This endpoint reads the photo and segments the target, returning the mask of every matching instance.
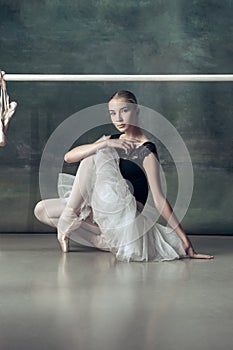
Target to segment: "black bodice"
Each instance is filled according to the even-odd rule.
[[[157,157],[157,150],[155,144],[149,141],[146,141],[139,147],[128,157],[124,157],[123,152],[119,151],[120,159],[119,165],[122,176],[127,180],[130,190],[136,199],[143,204],[145,204],[147,199],[148,193],[148,184],[146,175],[143,169],[142,163],[145,156],[151,152],[155,153]],[[119,138],[121,134],[114,134],[109,137],[112,138]]]

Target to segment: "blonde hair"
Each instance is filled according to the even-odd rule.
[[[115,99],[120,98],[124,98],[127,102],[137,104],[137,100],[134,94],[131,92],[127,90],[119,90],[121,91],[117,91],[109,98],[108,102],[110,102],[112,99],[117,98]]]

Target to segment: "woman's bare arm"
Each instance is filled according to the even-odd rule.
[[[78,162],[87,157],[94,154],[99,150],[106,147],[106,139],[109,139],[110,136],[104,136],[106,137],[102,137],[96,141],[94,143],[81,145],[74,148],[65,154],[64,159],[67,163],[71,163]]]
[[[94,154],[99,150],[108,147],[112,148],[116,148],[124,150],[125,152],[129,152],[134,148],[136,147],[136,143],[134,142],[123,139],[110,139],[110,135],[108,136],[104,136],[99,139],[93,143],[81,145],[76,147],[65,154],[64,159],[66,162],[71,163],[78,162],[85,158]]]
[[[193,258],[211,259],[213,256],[201,254],[197,254],[194,250],[190,241],[183,229],[181,225],[175,215],[168,201],[164,195],[162,190],[160,178],[160,171],[159,162],[155,155],[156,154],[151,153],[144,158],[143,165],[147,175],[148,181],[152,194],[155,205],[159,212],[168,223],[175,231],[181,239],[185,250],[188,255]]]
[[[164,195],[162,189],[160,178],[159,164],[156,157],[152,152],[144,159],[143,166],[146,172],[149,184],[152,194],[154,203],[159,212],[163,217],[169,224],[177,233],[185,244],[187,241],[187,237],[183,230],[172,209],[168,201]]]

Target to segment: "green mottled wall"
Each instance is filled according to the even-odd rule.
[[[0,68],[10,73],[124,74],[141,74],[232,73],[232,59],[233,47],[232,38],[233,22],[232,17],[233,1],[227,0],[131,0],[127,1],[101,0],[79,1],[43,0],[38,1],[24,0],[0,0]],[[88,82],[50,83],[8,82],[8,90],[12,99],[17,101],[19,105],[8,131],[7,145],[0,150],[1,167],[0,178],[1,199],[0,206],[1,219],[0,232],[45,232],[54,230],[37,222],[33,215],[33,207],[40,198],[38,182],[38,169],[42,152],[47,140],[56,127],[70,115],[86,107],[105,102],[116,89],[131,89],[137,96],[140,104],[150,107],[165,116],[176,128],[184,140],[192,158],[194,173],[194,187],[192,200],[182,224],[187,233],[206,234],[233,234],[232,201],[233,194],[232,185],[232,83],[183,83],[179,82],[153,83],[140,82],[128,83],[92,83]],[[176,197],[177,183],[176,172],[171,160],[159,142],[158,147],[168,184],[168,198],[172,205]],[[102,129],[89,134],[88,142],[102,134]]]

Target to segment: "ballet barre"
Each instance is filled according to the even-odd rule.
[[[172,82],[210,82],[233,81],[233,74],[173,74],[151,75],[147,74],[142,75],[132,74],[5,74],[3,78],[7,81],[44,81],[42,82],[51,81],[56,81],[54,82],[63,81],[87,81],[94,81],[98,82],[103,81],[103,82],[112,81],[125,81],[138,82],[142,81],[147,82],[161,82],[165,81]]]

